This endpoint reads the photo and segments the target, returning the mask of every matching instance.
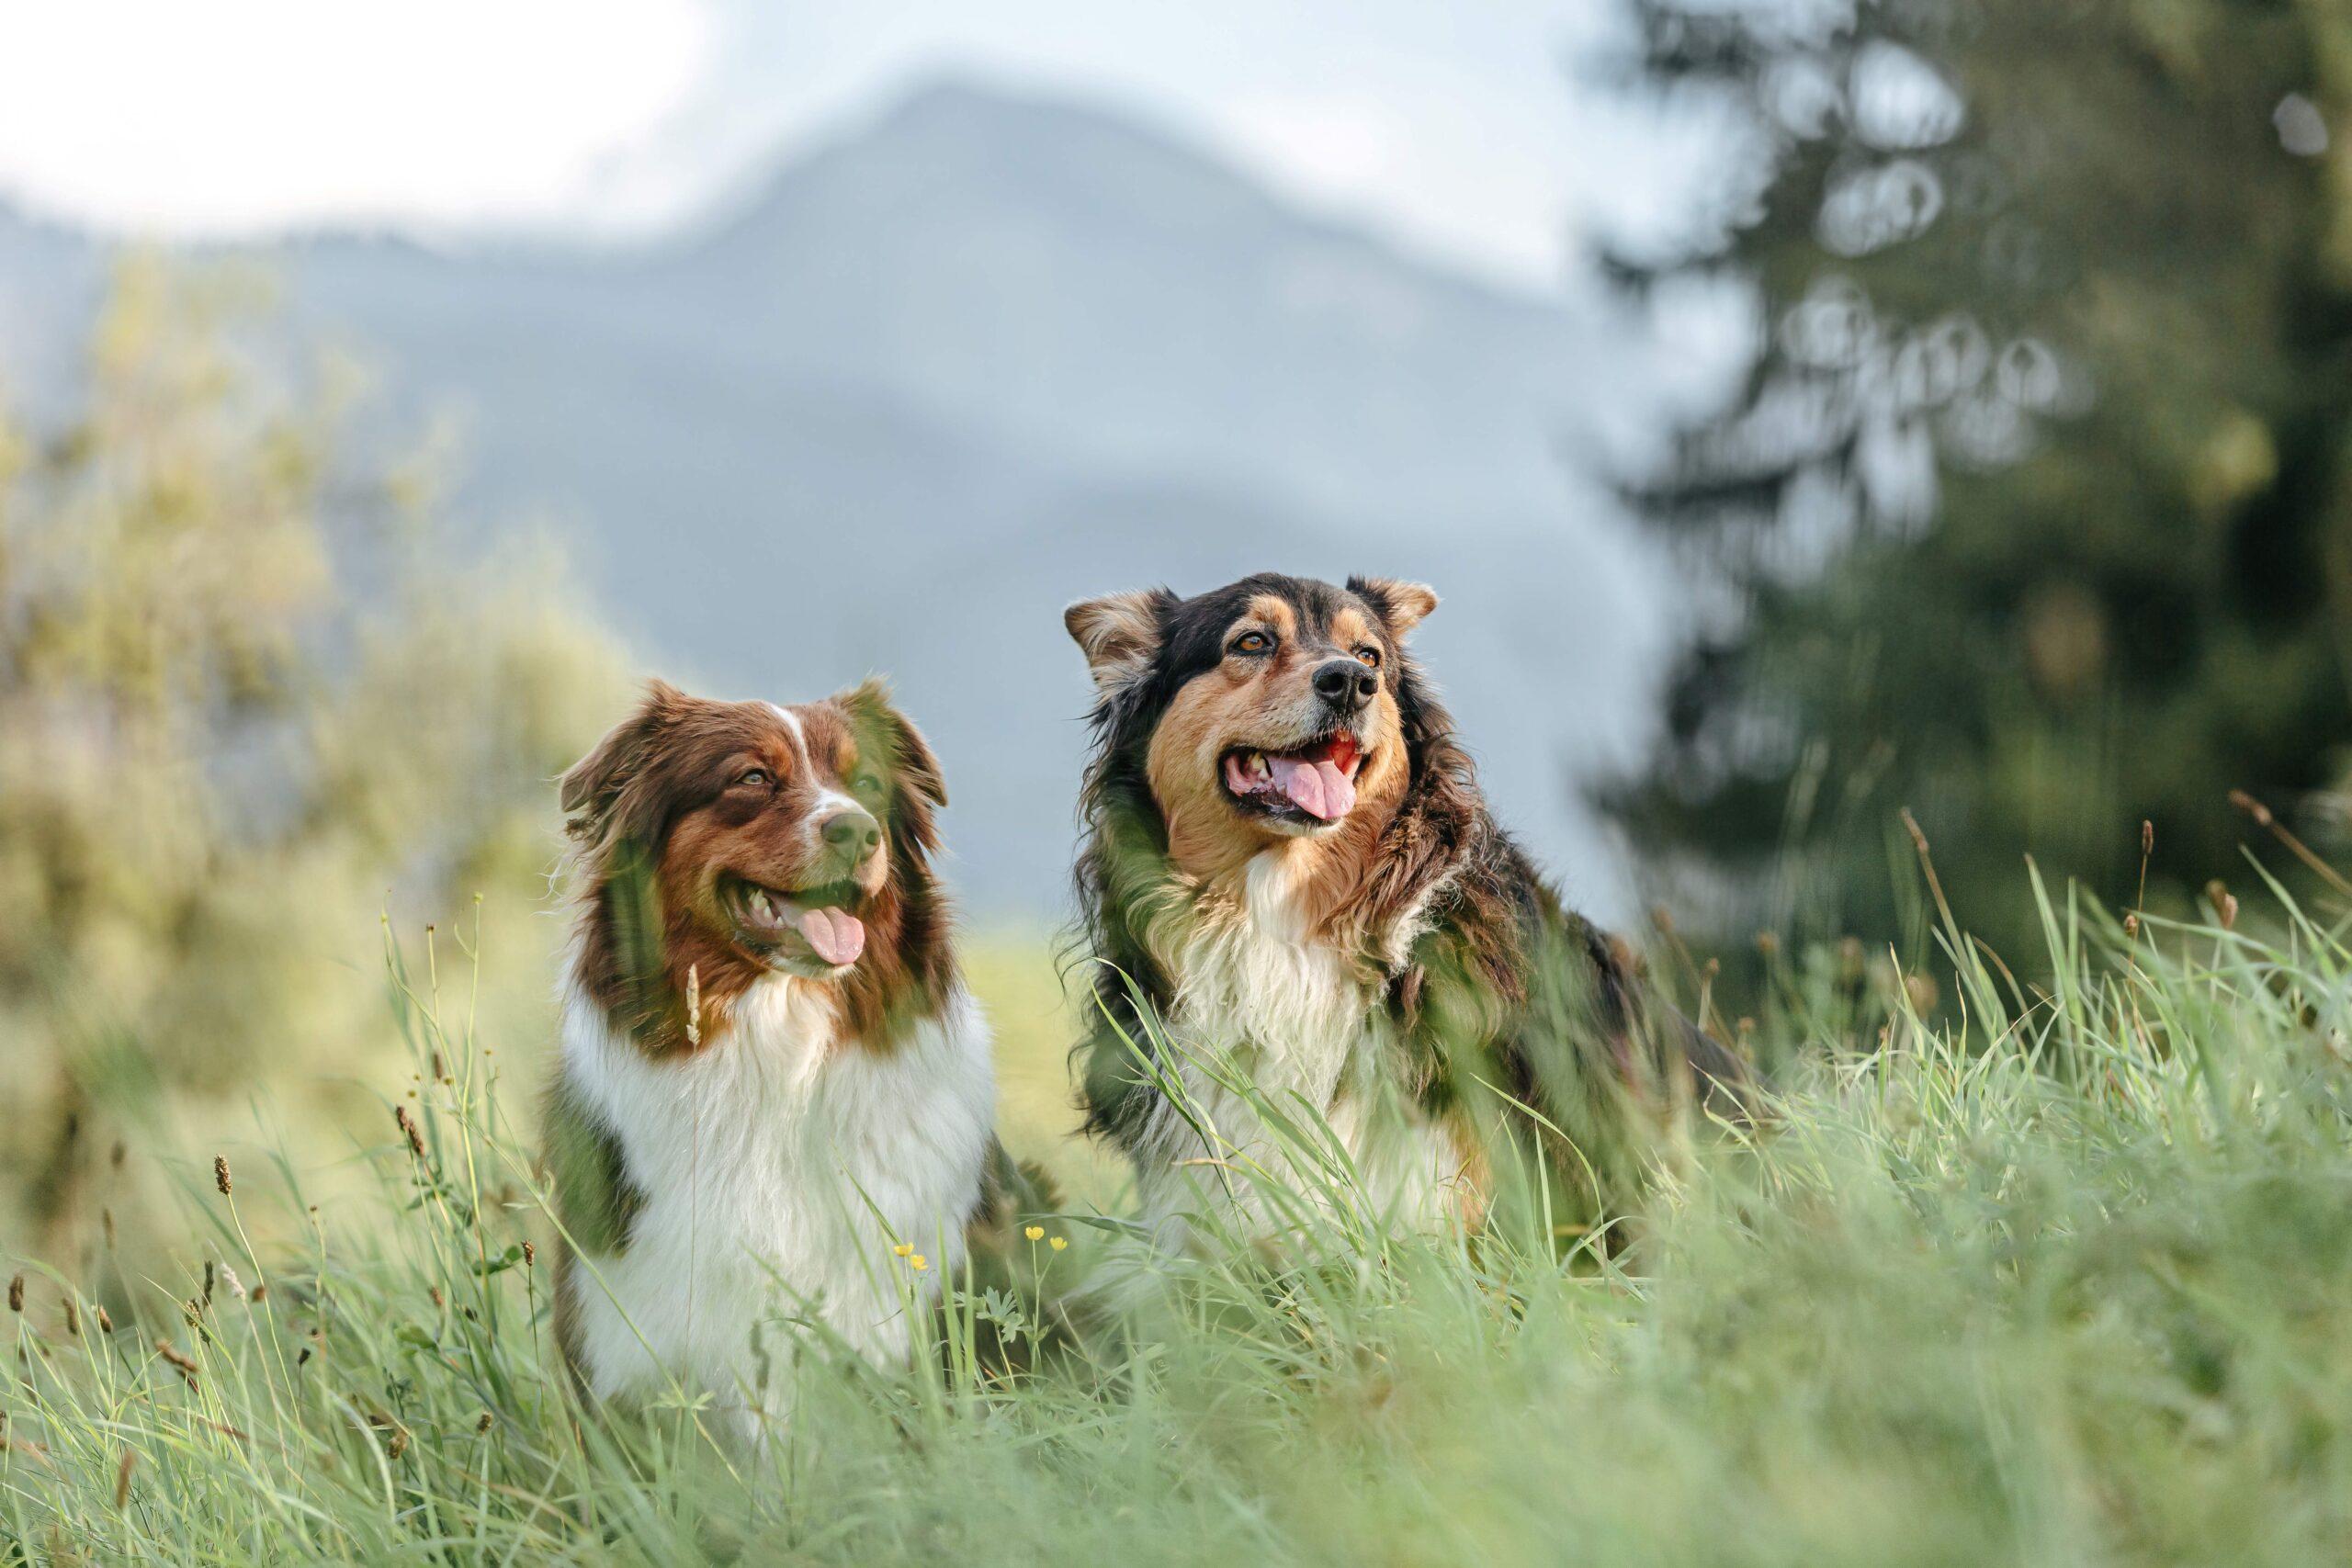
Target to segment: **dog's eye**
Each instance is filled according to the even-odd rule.
[[[774,784],[773,775],[764,769],[754,768],[746,771],[734,781],[740,786],[768,788]]]
[[[882,782],[878,776],[869,773],[856,774],[851,781],[851,788],[859,794],[869,795],[878,795],[882,788]]]
[[[1230,651],[1249,655],[1264,654],[1273,648],[1273,638],[1269,633],[1253,630],[1244,633],[1234,640],[1230,647]]]
[[[1376,647],[1367,645],[1354,649],[1354,657],[1369,669],[1378,670],[1382,663],[1382,653]]]

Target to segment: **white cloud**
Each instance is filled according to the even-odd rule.
[[[54,215],[127,231],[220,236],[310,224],[382,224],[414,229],[629,224],[670,216],[665,125],[689,110],[714,69],[718,28],[699,0],[78,0],[67,5],[8,4],[0,15],[0,193]]]

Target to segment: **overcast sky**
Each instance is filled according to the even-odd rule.
[[[552,229],[628,236],[689,220],[752,182],[761,169],[921,81],[950,73],[1111,99],[1218,148],[1317,208],[1362,219],[1418,251],[1496,277],[1541,286],[1556,280],[1577,238],[1597,223],[1645,223],[1671,209],[1702,145],[1690,130],[1645,123],[1567,66],[1593,55],[1618,22],[1616,0],[845,0],[829,4],[692,0],[0,0],[0,196],[57,219],[163,235],[246,235],[314,225],[391,226],[451,242],[487,231]]]

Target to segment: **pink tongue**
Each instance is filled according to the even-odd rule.
[[[1354,804],[1355,785],[1329,760],[1310,762],[1277,757],[1269,759],[1275,784],[1289,800],[1320,820],[1332,821],[1345,816]]]
[[[865,935],[862,921],[842,910],[821,908],[799,911],[798,931],[820,958],[831,965],[848,965],[862,954]]]

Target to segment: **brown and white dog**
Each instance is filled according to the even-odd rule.
[[[958,1265],[993,1151],[994,1092],[989,1035],[953,961],[949,914],[929,863],[945,794],[935,756],[876,682],[801,707],[703,700],[655,682],[638,710],[563,777],[560,789],[579,874],[579,910],[564,990],[560,1059],[548,1101],[547,1156],[568,1245],[557,1256],[558,1338],[585,1391],[600,1399],[707,1393],[732,1427],[752,1436],[780,1411],[790,1379],[763,1365],[756,1337],[761,1320],[811,1312],[850,1346],[877,1360],[908,1352],[940,1277]]]
[[[1269,1228],[1270,1206],[1232,1190],[1234,1171],[1297,1172],[1259,1109],[1312,1110],[1330,1127],[1370,1201],[1409,1224],[1483,1216],[1493,1195],[1498,1135],[1543,1152],[1533,1164],[1554,1197],[1613,1208],[1643,1167],[1645,1130],[1689,1089],[1736,1098],[1743,1071],[1721,1047],[1644,997],[1636,976],[1600,932],[1563,906],[1490,816],[1451,721],[1407,649],[1407,637],[1438,603],[1420,584],[1360,577],[1344,586],[1268,573],[1188,599],[1161,588],[1080,602],[1064,617],[1095,679],[1094,753],[1082,783],[1078,895],[1098,975],[1093,1025],[1080,1047],[1090,1124],[1135,1160],[1148,1217],[1167,1228],[1218,1193],[1240,1199],[1246,1224]]]

